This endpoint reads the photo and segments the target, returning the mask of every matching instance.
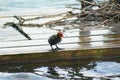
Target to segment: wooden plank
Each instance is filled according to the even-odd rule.
[[[23,37],[22,35],[20,36],[20,35],[16,35],[16,36],[8,36],[6,37],[6,36],[2,36],[2,37],[0,37],[1,40],[3,40],[3,42],[11,42],[11,41],[26,41],[27,39]],[[34,36],[30,36],[33,40],[41,40],[42,39],[43,40],[43,39],[48,39],[50,35],[50,34],[44,35],[44,34],[43,35],[38,35],[37,37],[35,34]],[[120,34],[100,34],[100,35],[91,35],[91,37],[103,36],[103,37],[111,37],[112,35],[114,37],[116,36],[116,37],[120,37]],[[90,35],[88,36],[86,35],[86,36],[72,36],[70,35],[70,36],[69,35],[64,37],[64,38],[74,38],[74,37],[90,37]],[[44,35],[44,36],[43,35]]]
[[[86,31],[82,31],[78,29],[70,29],[72,30],[68,30],[63,33],[67,34],[65,35],[76,34],[76,36],[84,36],[97,35],[110,34],[120,34],[120,32],[112,32],[112,31],[108,29],[98,30],[92,30],[88,31],[90,30]],[[49,34],[53,34],[57,31],[51,30],[51,32],[50,32],[43,30],[44,31],[40,31],[35,33],[31,33],[31,31],[25,31],[30,35],[38,35]],[[39,28],[38,27],[38,29],[39,29]]]
[[[65,31],[65,34],[69,35],[70,34],[75,34],[76,32],[77,36],[86,36],[89,35],[87,36],[92,35],[96,35],[109,34],[120,34],[120,32],[113,32],[107,29],[101,30],[97,30],[85,31],[81,31],[78,29],[70,29],[72,30]],[[43,29],[45,28],[27,28],[27,31],[26,28],[25,30],[23,26],[23,30],[27,33],[29,34],[27,35],[41,35],[45,34],[43,35],[50,34],[54,34],[58,31],[52,30],[51,30],[47,28]],[[2,32],[6,32],[7,34],[8,31],[9,30],[10,32],[11,29],[8,29],[7,31],[7,28],[3,29],[2,28]],[[11,34],[9,35],[8,33],[8,36],[15,36],[15,34]],[[49,30],[49,31],[48,32],[48,30]],[[33,32],[34,31],[36,32]],[[79,33],[79,34],[78,35],[78,33]],[[4,35],[4,34],[3,33],[3,35]]]
[[[0,61],[19,61],[24,60],[22,61],[36,60],[40,60],[60,58],[71,58],[76,57],[76,58],[80,57],[80,58],[92,56],[96,58],[101,57],[105,57],[111,56],[109,57],[118,56],[120,55],[120,33],[110,32],[112,31],[106,30],[102,30],[86,32],[86,31],[81,32],[77,31],[77,32],[73,30],[74,31],[69,32],[65,32],[66,37],[62,39],[64,40],[59,44],[59,48],[60,47],[65,49],[60,51],[54,52],[49,51],[51,50],[51,49],[47,41],[48,37],[52,34],[57,33],[53,31],[53,33],[51,30],[50,34],[47,33],[45,34],[42,32],[38,34],[39,33],[29,33],[31,38],[34,38],[34,40],[25,40],[21,38],[22,39],[17,39],[18,41],[13,40],[13,39],[6,41],[0,42]],[[12,35],[8,37],[10,37],[12,38],[13,35],[13,38],[16,37],[16,36],[12,34]],[[56,53],[56,55],[54,54],[49,54],[52,53]],[[20,56],[21,54],[22,56],[22,57]],[[44,53],[46,54],[41,54]],[[108,54],[109,52],[109,56]],[[98,54],[99,53],[101,54]],[[47,56],[49,57],[46,57]]]
[[[25,41],[11,42],[4,42],[0,43],[0,48],[11,47],[16,47],[29,46],[37,46],[48,45],[48,44],[47,40],[33,40],[31,41]],[[61,44],[66,44],[79,43],[85,43],[98,42],[106,42],[115,41],[119,41],[120,39],[120,38],[118,39],[104,39],[94,40],[88,41],[90,40],[86,41],[79,41],[79,37],[77,40],[77,38],[75,39],[67,39],[62,41]],[[84,40],[84,39],[83,38],[83,40]],[[68,40],[69,40],[69,41],[68,42]],[[72,41],[73,40],[75,41]]]
[[[96,30],[98,31],[96,34],[96,31],[87,31],[89,32],[83,31],[79,34],[79,32],[69,33],[65,32],[65,38],[78,37],[83,37],[96,36],[101,36],[101,35],[105,36],[118,35],[119,35],[120,33],[115,32],[117,33],[113,32],[109,32],[109,30]],[[43,39],[48,39],[49,36],[55,33],[56,32],[52,32],[48,34],[40,33],[42,34],[37,34],[29,35],[32,39],[36,40]],[[8,36],[9,38],[10,39],[6,39],[7,34],[6,36],[4,36],[0,37],[1,41],[3,39],[5,39],[4,41],[19,41],[28,40],[26,39],[23,37],[22,36],[19,40],[19,38],[14,38],[20,36],[18,35],[13,35],[9,36],[11,35]],[[102,33],[100,32],[103,31]],[[118,37],[119,37],[120,36],[118,36]],[[10,37],[11,37],[12,38],[10,38]]]
[[[63,52],[65,50],[76,50],[81,49],[79,50],[85,49],[89,49],[104,48],[110,48],[114,47],[112,48],[119,47],[120,47],[120,41],[112,41],[108,42],[101,42],[87,43],[78,43],[64,44],[59,44],[59,47],[64,48]],[[29,45],[25,46],[16,46],[12,47],[0,48],[0,55],[10,54],[8,53],[12,54],[16,54],[21,53],[19,54],[29,53],[40,52],[38,53],[46,52],[50,52],[51,49],[49,45],[41,45],[43,46],[39,45],[34,45],[30,46]]]
[[[37,61],[41,61],[45,62],[43,61],[48,61],[60,59],[60,60],[63,59],[91,59],[95,58],[99,59],[103,58],[101,59],[106,58],[111,58],[120,57],[120,48],[119,50],[120,45],[119,47],[115,46],[117,47],[112,48],[114,47],[110,48],[111,47],[107,48],[109,47],[105,48],[106,47],[97,48],[85,48],[84,50],[84,48],[72,50],[66,50],[53,52],[47,51],[49,52],[44,51],[46,52],[39,52],[41,51],[35,52],[26,53],[28,52],[24,53],[23,51],[21,55],[21,52],[20,54],[16,54],[16,51],[15,54],[12,52],[10,54],[6,53],[8,54],[4,54],[0,55],[0,62],[9,62],[7,63],[14,62],[26,62]]]

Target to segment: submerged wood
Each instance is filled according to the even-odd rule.
[[[10,27],[11,26],[19,32],[29,40],[32,40],[29,35],[24,32],[21,27],[14,23],[9,23]]]

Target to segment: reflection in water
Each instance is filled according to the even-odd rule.
[[[0,80],[41,80],[43,77],[43,80],[66,80],[64,79],[69,80],[71,79],[76,80],[74,79],[81,80],[104,80],[108,79],[115,80],[119,80],[120,78],[120,66],[119,59],[120,61],[119,57],[118,59],[112,60],[108,61],[110,60],[101,61],[97,60],[86,60],[82,59],[74,60],[63,60],[50,62],[44,63],[37,62],[31,63],[14,63],[4,64],[0,64]]]
[[[107,43],[115,43],[119,42],[119,39],[120,35],[118,33],[112,32],[109,30],[98,30],[94,31],[87,31],[81,32],[80,30],[79,35],[80,35],[79,39],[81,43],[80,45],[83,46],[94,46],[92,47],[97,46],[106,46]],[[115,40],[117,41],[114,41]]]
[[[93,46],[100,46],[104,45],[104,42],[91,42],[90,45]]]
[[[79,38],[81,42],[90,41],[91,40],[90,37],[79,37]],[[80,30],[79,35],[81,36],[90,35],[91,33],[91,31],[89,31],[81,32]],[[84,46],[90,46],[90,43],[85,43],[87,44],[82,43],[79,45]]]
[[[44,73],[44,76],[45,75],[53,78],[66,79],[77,79],[75,78],[80,79],[93,79],[91,78],[95,79],[99,79],[97,80],[104,79],[109,79],[114,78],[112,79],[118,78],[119,75],[120,77],[120,64],[115,62],[92,62],[87,65],[83,67],[78,66],[74,66],[66,68],[62,67],[55,67],[51,69],[50,69],[48,66],[46,70],[50,72],[48,72],[50,74],[45,74],[46,72],[43,72],[45,71],[41,69],[42,67],[35,70],[37,70],[36,72],[37,74],[41,74],[41,72]]]
[[[53,80],[48,78],[40,76],[39,76],[35,74],[31,73],[0,73],[0,80]]]
[[[104,40],[103,34],[102,36],[98,36],[90,37],[91,38],[91,42],[93,40],[96,41],[101,41],[99,42],[92,42],[89,44],[92,46],[103,46],[104,45],[104,41],[101,40]]]
[[[79,37],[80,41],[84,43],[80,45],[84,46],[103,46],[104,45],[104,41],[101,41],[105,39],[104,35],[97,35],[103,33],[107,33],[109,31],[106,31],[106,30],[102,32],[102,29],[101,32],[97,31],[99,32],[93,31],[87,31],[78,33],[81,35],[79,36],[83,36],[85,37]],[[94,36],[86,36],[87,35],[96,35]],[[88,42],[86,44],[83,42]],[[96,41],[97,41],[97,42],[96,43]]]
[[[120,76],[120,63],[112,62],[96,62],[96,65],[93,69],[80,71],[80,74],[81,72],[84,76],[91,77],[101,77],[106,79],[110,79],[116,77],[114,76]],[[119,77],[117,77],[117,78],[118,78]],[[119,78],[120,80],[120,77]]]

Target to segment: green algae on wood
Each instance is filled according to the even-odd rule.
[[[77,58],[81,59],[94,58],[98,58],[96,59],[101,58],[107,58],[116,57],[120,57],[120,48],[118,47],[114,48],[107,48],[91,49],[83,49],[79,50],[81,49],[73,50],[66,50],[60,51],[50,52],[32,53],[19,54],[5,55],[0,55],[0,62],[25,62],[36,61],[45,62],[54,60],[67,59],[79,59]]]

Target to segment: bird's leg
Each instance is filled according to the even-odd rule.
[[[54,50],[51,44],[50,46],[53,52],[53,50]]]
[[[59,48],[56,43],[56,48],[59,49]]]
[[[56,49],[58,50],[62,50],[62,48],[59,48],[56,43]]]

